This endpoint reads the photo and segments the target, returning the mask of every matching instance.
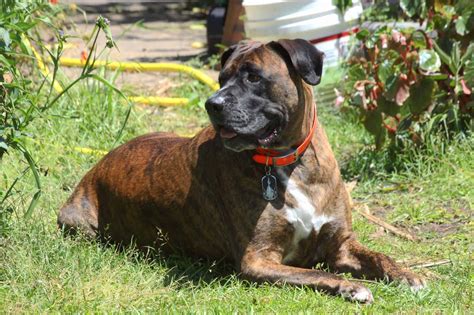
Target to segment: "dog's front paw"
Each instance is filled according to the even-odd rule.
[[[361,285],[353,283],[348,282],[341,285],[338,293],[343,297],[348,300],[362,303],[369,304],[373,302],[373,297],[371,291],[365,287]]]
[[[422,277],[415,274],[409,271],[407,271],[399,278],[400,282],[404,283],[410,286],[411,291],[413,292],[417,292],[422,289],[423,289],[428,286],[427,285],[426,280]]]

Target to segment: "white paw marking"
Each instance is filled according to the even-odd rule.
[[[360,287],[356,289],[340,293],[345,298],[349,300],[358,302],[363,303],[372,303],[373,301],[373,296],[370,290],[364,287]]]
[[[352,298],[354,300],[363,303],[369,303],[373,302],[373,296],[369,289],[364,288],[359,290],[358,291]]]
[[[410,287],[411,291],[415,293],[427,287],[427,284],[425,280],[423,279],[419,279],[416,281],[417,283],[410,284]]]
[[[283,259],[284,263],[291,261],[296,255],[298,248],[298,244],[301,240],[306,238],[311,234],[312,230],[319,231],[324,224],[333,220],[333,217],[322,215],[317,215],[315,207],[310,199],[296,184],[293,180],[289,179],[287,183],[287,192],[295,198],[296,202],[296,206],[292,208],[286,208],[286,217],[289,223],[293,225],[295,229],[292,242],[292,246],[287,254]]]
[[[399,282],[403,284],[409,286],[411,291],[415,293],[427,287],[427,283],[425,279],[424,278],[411,273],[412,272],[407,272],[409,273],[405,275],[400,278]]]

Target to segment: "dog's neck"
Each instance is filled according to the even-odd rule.
[[[316,107],[314,100],[312,86],[307,84],[300,79],[296,84],[298,92],[298,104],[294,104],[297,112],[291,115],[291,119],[282,135],[281,140],[269,149],[278,150],[287,150],[296,147],[302,143],[311,131],[312,126],[317,114]]]
[[[302,143],[309,133],[311,129],[314,119],[315,115],[317,115],[315,103],[314,104],[313,90],[312,86],[309,85],[302,81],[299,82],[301,83],[297,85],[298,91],[298,99],[299,99],[297,107],[298,109],[298,114],[294,115],[294,119],[289,123],[288,129],[283,145],[288,148],[297,146]]]
[[[310,131],[313,125],[313,123],[317,114],[316,104],[315,103],[313,93],[313,86],[303,83],[302,89],[304,90],[302,104],[300,105],[304,106],[303,123],[302,121],[299,137],[298,143],[300,143],[306,138]]]

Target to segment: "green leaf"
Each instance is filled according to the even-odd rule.
[[[365,43],[366,47],[369,49],[371,49],[375,47],[375,42],[376,44],[377,38],[375,36],[371,36],[373,37],[368,38]]]
[[[464,68],[464,78],[466,82],[469,87],[474,88],[474,54],[470,60],[466,62],[466,64]]]
[[[361,94],[359,93],[357,93],[353,95],[351,99],[353,105],[357,106],[362,108],[364,105],[364,100]]]
[[[456,68],[452,62],[451,59],[448,54],[443,51],[436,42],[437,41],[433,41],[433,45],[434,49],[438,54],[442,62],[447,65],[452,73],[456,73]]]
[[[451,61],[455,69],[454,73],[457,73],[459,69],[458,69],[460,65],[461,54],[460,47],[460,43],[456,41],[456,43],[455,41],[451,50]]]
[[[462,16],[459,16],[456,21],[455,25],[456,31],[459,35],[464,36],[466,32],[466,22]]]
[[[26,212],[25,213],[24,217],[27,218],[31,217],[32,212],[36,206],[42,191],[40,179],[38,170],[34,161],[28,150],[22,145],[18,143],[18,149],[22,152],[24,157],[27,161],[30,169],[32,171],[37,189],[36,193],[34,195]]]
[[[24,22],[20,21],[13,24],[10,24],[10,26],[19,32],[25,33],[32,28],[38,23],[37,21],[29,22]]]
[[[464,66],[467,60],[472,59],[470,58],[474,57],[473,52],[474,54],[474,42],[471,42],[467,49],[466,50],[464,54],[461,58],[461,64]]]
[[[433,90],[435,86],[435,81],[428,78],[424,78],[410,87],[410,97],[406,100],[405,104],[409,106],[411,113],[415,115],[418,115],[424,111],[432,104],[433,98]]]
[[[409,115],[401,120],[397,127],[397,130],[398,132],[407,130],[411,127],[412,123],[412,120],[411,115]]]
[[[442,73],[429,73],[431,74],[426,74],[426,76],[433,80],[444,80],[448,78],[449,77],[448,74]]]
[[[419,60],[420,68],[425,71],[431,73],[435,72],[439,70],[441,65],[441,61],[439,56],[434,50],[430,50],[424,49],[419,51]]]
[[[8,151],[9,148],[7,144],[6,145],[6,141],[5,143],[1,137],[0,138],[0,151]]]
[[[356,37],[357,39],[362,41],[364,40],[370,35],[370,31],[366,29],[362,29],[357,32]]]
[[[399,113],[401,107],[396,104],[395,102],[386,100],[383,96],[382,96],[377,99],[377,105],[380,110],[387,115],[392,117]]]
[[[115,147],[116,144],[120,139],[127,124],[131,113],[132,108],[132,104],[130,102],[128,105],[128,108],[126,112],[125,117],[117,134],[115,138],[115,140],[112,146],[113,147]]]
[[[357,81],[366,79],[366,74],[364,69],[361,64],[357,64],[350,67],[349,72],[349,76],[351,80]]]
[[[11,63],[9,62],[12,62],[8,60],[5,56],[1,55],[0,56],[0,65],[1,65],[5,66],[9,68],[11,67]]]
[[[381,82],[385,85],[387,84],[387,81],[389,77],[393,74],[393,61],[389,59],[385,59],[382,63],[380,63],[377,71],[378,77]]]
[[[363,122],[365,127],[368,132],[374,135],[376,135],[380,133],[382,128],[382,114],[379,110],[375,110],[373,111],[367,111]]]
[[[90,77],[102,83],[108,87],[112,89],[118,94],[125,100],[129,103],[128,99],[123,93],[123,92],[114,85],[101,76],[97,74],[91,74],[87,76]]]
[[[0,48],[2,48],[4,47],[8,49],[11,43],[11,40],[9,32],[5,29],[0,27]]]
[[[42,192],[41,190],[37,190],[35,194],[34,194],[27,210],[24,215],[25,218],[30,218],[33,211],[35,207],[36,207]]]
[[[453,6],[448,5],[444,5],[443,8],[443,12],[446,17],[450,19],[452,18],[452,16],[456,14],[455,9]]]
[[[387,100],[394,101],[395,99],[396,94],[398,90],[399,80],[399,76],[396,74],[392,74],[387,80],[385,86],[385,90],[384,95]]]
[[[456,13],[458,16],[456,23],[456,29],[457,33],[464,36],[472,32],[474,28],[474,2],[471,0],[456,0],[455,3]],[[461,19],[459,27],[462,29],[464,28],[464,34],[461,34],[458,30],[458,20]]]
[[[410,17],[412,17],[416,15],[421,15],[422,8],[421,3],[424,0],[400,0],[400,6],[404,12],[404,13]]]
[[[413,46],[418,49],[422,49],[426,48],[426,41],[425,37],[422,32],[423,31],[415,31],[414,33],[413,31],[411,38]]]
[[[352,0],[333,0],[332,3],[340,10],[342,14],[344,14],[348,7],[352,6]]]

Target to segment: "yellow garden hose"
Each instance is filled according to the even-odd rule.
[[[104,67],[111,70],[119,69],[123,71],[144,72],[178,72],[185,73],[205,84],[215,91],[219,89],[219,84],[210,77],[197,69],[185,65],[170,63],[148,63],[126,62],[110,62],[99,60],[94,61],[94,67]],[[131,96],[127,98],[132,102],[149,105],[172,106],[181,106],[189,104],[189,99],[185,98],[175,98],[151,96]],[[62,57],[59,62],[62,66],[83,67],[85,61],[77,58],[70,58]]]
[[[96,60],[93,67],[104,67],[113,70],[119,69],[123,71],[148,72],[180,72],[185,73],[205,84],[209,86],[213,91],[217,91],[219,88],[219,84],[210,77],[197,69],[184,65],[172,63],[148,63],[126,62],[118,62],[114,61],[110,62],[100,60]],[[60,64],[65,66],[80,67],[84,66],[84,61],[77,58],[70,58],[62,57],[60,60]]]
[[[99,60],[94,61],[94,67],[105,67],[108,69],[114,70],[119,69],[123,71],[135,71],[139,72],[146,71],[150,72],[154,71],[159,72],[178,72],[185,73],[205,84],[215,91],[219,90],[219,84],[206,74],[192,67],[184,65],[172,63],[148,63],[126,62],[110,62]],[[138,103],[150,105],[171,106],[189,105],[189,99],[185,98],[180,98],[137,96],[132,96],[128,99],[134,103]],[[46,78],[51,79],[49,70],[45,65],[41,56],[31,44],[26,36],[22,34],[22,39],[25,44],[33,53],[37,60],[39,70]],[[83,67],[85,62],[78,58],[70,58],[62,57],[59,61],[60,65],[75,67]],[[55,80],[52,85],[56,92],[60,93],[63,91],[63,87]]]
[[[176,106],[185,105],[189,104],[189,99],[185,98],[173,98],[163,97],[143,96],[131,96],[127,98],[134,103],[138,103],[148,105],[172,106]]]
[[[86,154],[98,156],[100,157],[103,156],[109,152],[104,150],[95,149],[84,147],[80,147],[74,146],[73,149],[74,151]]]
[[[125,62],[109,62],[98,60],[94,62],[94,67],[105,67],[112,70],[119,69],[123,71],[142,71],[173,72],[178,72],[185,73],[205,84],[215,91],[219,89],[219,84],[210,77],[197,69],[185,65],[170,63],[147,63]],[[132,102],[149,105],[172,106],[180,106],[189,104],[189,99],[185,98],[177,98],[149,96],[131,96],[127,98]],[[21,36],[26,46],[31,49],[32,52],[37,60],[39,70],[47,79],[52,79],[49,69],[45,65],[41,56],[31,44],[26,36]],[[76,58],[69,58],[61,57],[59,63],[64,66],[81,67],[85,65],[83,60]],[[63,91],[63,87],[55,80],[52,85],[56,92],[60,93]]]
[[[147,63],[125,62],[109,62],[96,60],[93,67],[105,67],[112,70],[119,69],[125,71],[149,71],[172,72],[180,72],[185,73],[205,84],[215,91],[219,89],[219,84],[210,77],[202,72],[191,67],[179,64],[169,63]],[[131,96],[127,98],[132,102],[150,105],[173,106],[185,105],[189,104],[189,99],[185,98],[153,97],[143,96]],[[34,55],[37,61],[39,70],[47,79],[52,80],[50,71],[44,62],[41,56],[33,46],[25,35],[21,35],[26,47],[30,49]],[[62,57],[59,61],[60,65],[67,66],[72,66],[83,67],[85,62],[80,59]],[[91,154],[101,156],[107,153],[107,151],[100,150],[83,147],[72,147],[75,151],[87,154]],[[56,92],[61,93],[64,89],[56,80],[52,84]]]

